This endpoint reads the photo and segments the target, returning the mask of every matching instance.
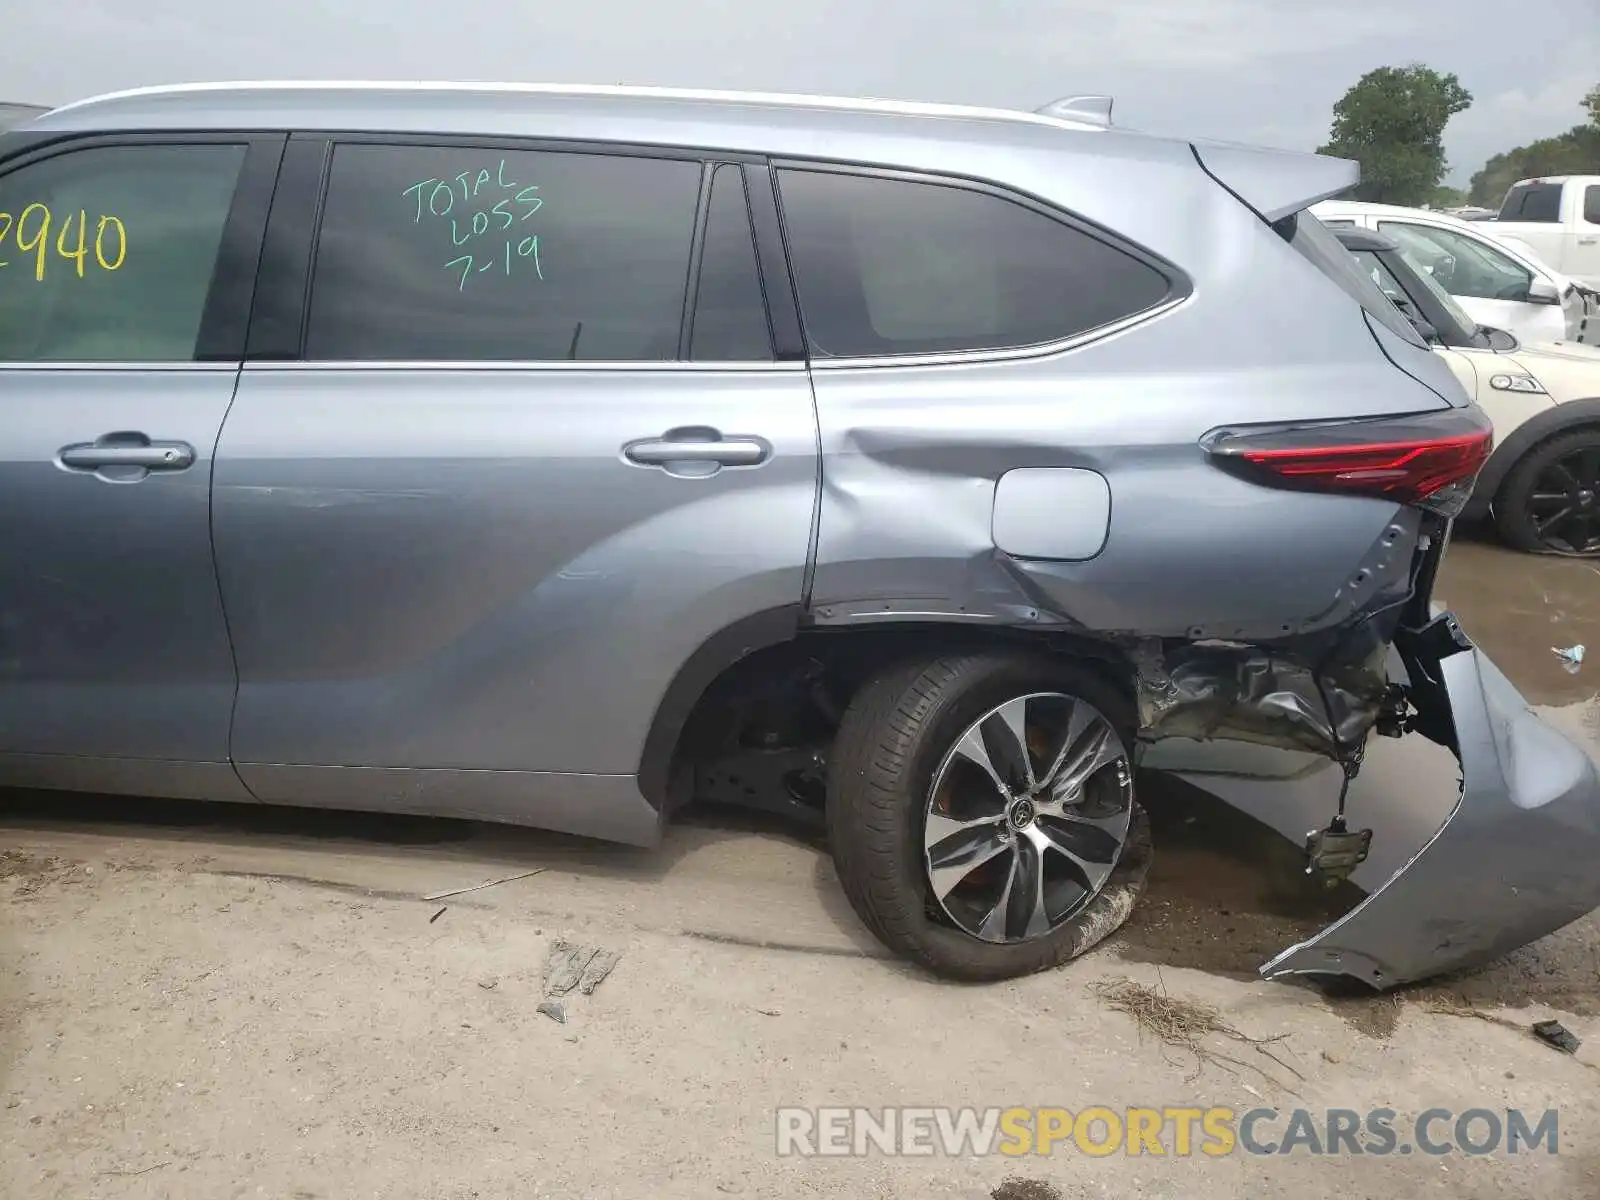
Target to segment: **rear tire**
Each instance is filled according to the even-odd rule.
[[[1075,664],[979,653],[908,664],[867,683],[846,711],[830,757],[826,824],[843,891],[864,923],[889,948],[942,977],[973,982],[1007,979],[1049,969],[1081,956],[1122,926],[1143,889],[1152,853],[1148,820],[1135,799],[1129,753],[1135,723],[1131,701],[1094,673]],[[1026,760],[1005,748],[1027,745]]]
[[[1496,529],[1507,543],[1523,552],[1586,557],[1600,556],[1600,428],[1585,428],[1558,435],[1534,447],[1511,468],[1493,504]]]

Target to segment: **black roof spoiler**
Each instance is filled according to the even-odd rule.
[[[1388,236],[1374,231],[1356,227],[1341,227],[1330,230],[1345,248],[1352,251],[1366,251],[1377,252],[1394,251],[1400,248],[1398,243]]]

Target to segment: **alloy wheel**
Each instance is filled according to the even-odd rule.
[[[925,812],[924,851],[929,888],[944,917],[965,932],[987,942],[1021,942],[1047,936],[1077,914],[1101,890],[1121,856],[1131,824],[1133,788],[1128,752],[1115,728],[1095,707],[1078,698],[1054,692],[1019,696],[988,711],[961,734],[935,774]]]
[[[1600,553],[1600,447],[1591,446],[1578,449],[1552,463],[1540,472],[1528,497],[1527,512],[1539,543],[1548,550],[1567,555]]]

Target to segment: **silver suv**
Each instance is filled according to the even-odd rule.
[[[1356,771],[1370,731],[1427,736],[1455,750],[1466,778],[1461,807],[1412,865],[1328,930],[1263,966],[1265,974],[1352,974],[1382,987],[1480,959],[1561,924],[1600,902],[1600,787],[1586,757],[1537,720],[1429,594],[1450,528],[1491,445],[1491,427],[1450,372],[1306,207],[1352,186],[1356,168],[1340,160],[1122,133],[1096,97],[1030,113],[831,99],[598,88],[291,83],[176,87],[111,95],[55,110],[0,138],[0,507],[0,769],[10,784],[465,816],[648,845],[690,799],[741,800],[825,818],[843,888],[865,923],[895,951],[952,978],[1005,978],[1068,961],[1120,926],[1142,886],[1151,851],[1132,764],[1159,737],[1234,738],[1318,751]],[[1334,814],[1308,842],[1309,865],[1336,878],[1362,859],[1370,836]]]

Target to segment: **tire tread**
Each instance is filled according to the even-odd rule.
[[[846,710],[830,756],[827,813],[828,834],[841,888],[866,927],[889,948],[942,976],[970,981],[1003,979],[1049,969],[1081,955],[1119,926],[1148,873],[1149,825],[1136,801],[1127,845],[1112,880],[1083,913],[1103,903],[1120,908],[1121,916],[1079,924],[1078,916],[1051,935],[1031,942],[1002,945],[981,942],[954,928],[932,920],[924,908],[920,857],[907,831],[920,828],[919,798],[910,792],[917,758],[927,752],[928,727],[964,694],[1007,673],[1038,679],[1057,676],[1057,686],[1085,696],[1126,732],[1132,716],[1107,684],[1071,663],[1053,669],[1035,660],[1008,655],[959,654],[893,666],[859,690]],[[1111,896],[1114,882],[1130,895]]]

